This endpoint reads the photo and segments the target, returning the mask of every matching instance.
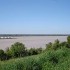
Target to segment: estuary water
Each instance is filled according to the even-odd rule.
[[[60,42],[67,41],[67,36],[19,36],[18,38],[16,35],[14,39],[0,39],[0,49],[6,50],[5,49],[8,47],[12,47],[10,46],[16,42],[20,42],[24,44],[26,48],[27,46],[28,50],[30,48],[39,48],[40,47],[45,48],[45,45],[50,42],[53,42],[57,39],[59,39]]]

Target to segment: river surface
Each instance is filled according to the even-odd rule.
[[[23,36],[19,37],[15,37],[15,39],[0,39],[0,49],[6,50],[5,49],[8,47],[12,47],[10,46],[16,42],[20,42],[26,45],[24,46],[27,47],[29,49],[30,48],[34,48],[32,47],[36,48],[40,48],[39,47],[45,48],[45,45],[50,42],[53,42],[57,39],[59,39],[60,42],[67,41],[67,36]]]

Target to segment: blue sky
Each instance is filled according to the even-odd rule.
[[[16,34],[14,33],[19,34],[17,33],[22,34],[70,34],[70,0],[0,0],[0,34]]]

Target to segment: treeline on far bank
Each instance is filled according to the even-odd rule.
[[[46,44],[46,48],[45,49],[39,48],[33,48],[27,49],[24,44],[17,42],[12,45],[11,46],[11,47],[6,49],[5,51],[1,49],[0,50],[0,59],[1,61],[8,60],[14,58],[18,58],[27,56],[36,55],[49,50],[53,51],[51,50],[57,51],[55,50],[60,49],[64,47],[69,48],[70,48],[70,36],[67,37],[67,42],[60,42],[57,38],[57,41],[56,39],[54,43],[49,42],[51,43]]]

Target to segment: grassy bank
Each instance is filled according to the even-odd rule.
[[[43,52],[42,54],[32,56],[21,58],[13,59],[6,61],[1,61],[0,64],[0,70],[70,70],[70,49],[66,48],[61,48],[63,49],[59,49],[55,51],[51,51],[51,50]]]

